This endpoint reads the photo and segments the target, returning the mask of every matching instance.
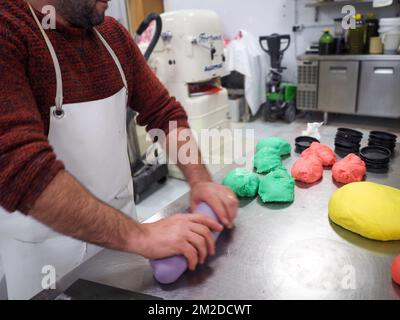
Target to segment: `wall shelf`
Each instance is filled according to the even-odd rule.
[[[370,4],[374,3],[373,2],[373,0],[354,0],[352,1],[336,1],[316,2],[308,3],[304,6],[309,7],[317,8],[326,7],[331,7],[338,6],[351,5]]]
[[[315,22],[318,22],[320,9],[332,7],[336,7],[348,5],[372,5],[373,1],[374,0],[355,0],[351,1],[335,1],[317,2],[313,2],[305,4],[305,7],[315,8]]]

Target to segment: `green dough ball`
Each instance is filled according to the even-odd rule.
[[[259,185],[259,179],[258,175],[243,168],[238,168],[229,172],[225,177],[222,184],[228,187],[239,197],[256,197]]]
[[[261,199],[264,203],[277,202],[293,202],[294,198],[295,181],[284,167],[280,167],[275,170],[269,174],[263,179],[261,180],[259,188],[259,194]]]
[[[257,152],[254,158],[254,168],[255,166],[257,172],[260,173],[268,173],[281,166],[282,162],[280,155],[277,153],[276,149],[268,147],[265,147]]]
[[[265,138],[260,140],[256,146],[256,150],[257,152],[266,147],[269,147],[277,150],[280,156],[284,156],[290,154],[292,149],[290,143],[285,140],[281,138],[275,137],[268,137],[270,138]]]

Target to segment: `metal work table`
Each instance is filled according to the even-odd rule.
[[[384,55],[386,54],[378,55],[372,55],[368,54],[358,55],[323,55],[309,54],[306,54],[298,56],[298,60],[321,61],[328,61],[332,60],[337,61],[400,61],[400,55]]]
[[[325,170],[323,181],[312,186],[297,185],[295,192],[295,200],[293,204],[276,204],[264,205],[257,199],[242,202],[236,222],[236,228],[230,232],[224,232],[218,242],[216,256],[209,259],[206,264],[193,273],[187,272],[174,284],[165,286],[155,282],[148,261],[138,256],[108,250],[104,250],[63,278],[58,287],[59,291],[66,288],[78,279],[83,279],[165,299],[400,299],[400,287],[392,283],[390,272],[391,263],[396,255],[400,253],[400,241],[382,242],[369,240],[335,225],[328,220],[327,204],[332,194],[337,188],[331,177],[331,170]],[[368,173],[367,180],[385,184],[400,188],[400,155],[392,160],[390,172],[385,175]],[[189,194],[186,194],[149,220],[153,221],[187,209]],[[292,141],[300,127],[286,126],[283,130],[276,124],[275,134]],[[324,127],[323,142],[333,146],[333,139],[336,128]],[[294,154],[283,162],[288,169],[299,155]],[[229,170],[228,166],[219,174],[220,178]]]

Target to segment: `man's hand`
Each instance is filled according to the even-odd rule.
[[[192,186],[191,203],[191,207],[193,211],[200,202],[206,202],[214,211],[217,215],[224,226],[230,229],[233,228],[233,222],[236,217],[238,208],[239,206],[239,202],[235,194],[228,188],[222,185],[216,183],[210,182],[198,182]]]
[[[141,233],[139,241],[141,247],[138,253],[149,259],[158,259],[178,255],[184,255],[188,261],[189,269],[193,271],[199,263],[203,264],[208,256],[215,254],[215,243],[212,237],[211,231],[223,231],[223,226],[209,218],[199,214],[177,214],[166,219],[153,223],[140,225]],[[138,244],[131,244],[136,248]]]

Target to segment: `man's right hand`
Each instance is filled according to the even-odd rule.
[[[203,264],[208,256],[215,254],[215,243],[211,231],[222,232],[223,226],[211,219],[200,214],[177,214],[165,219],[154,223],[144,224],[140,225],[141,235],[139,239],[140,243],[139,245],[140,249],[135,251],[141,255],[149,259],[159,259],[177,255],[182,255],[186,257],[189,269],[193,271],[199,263]],[[132,246],[138,248],[138,244],[132,244]]]

